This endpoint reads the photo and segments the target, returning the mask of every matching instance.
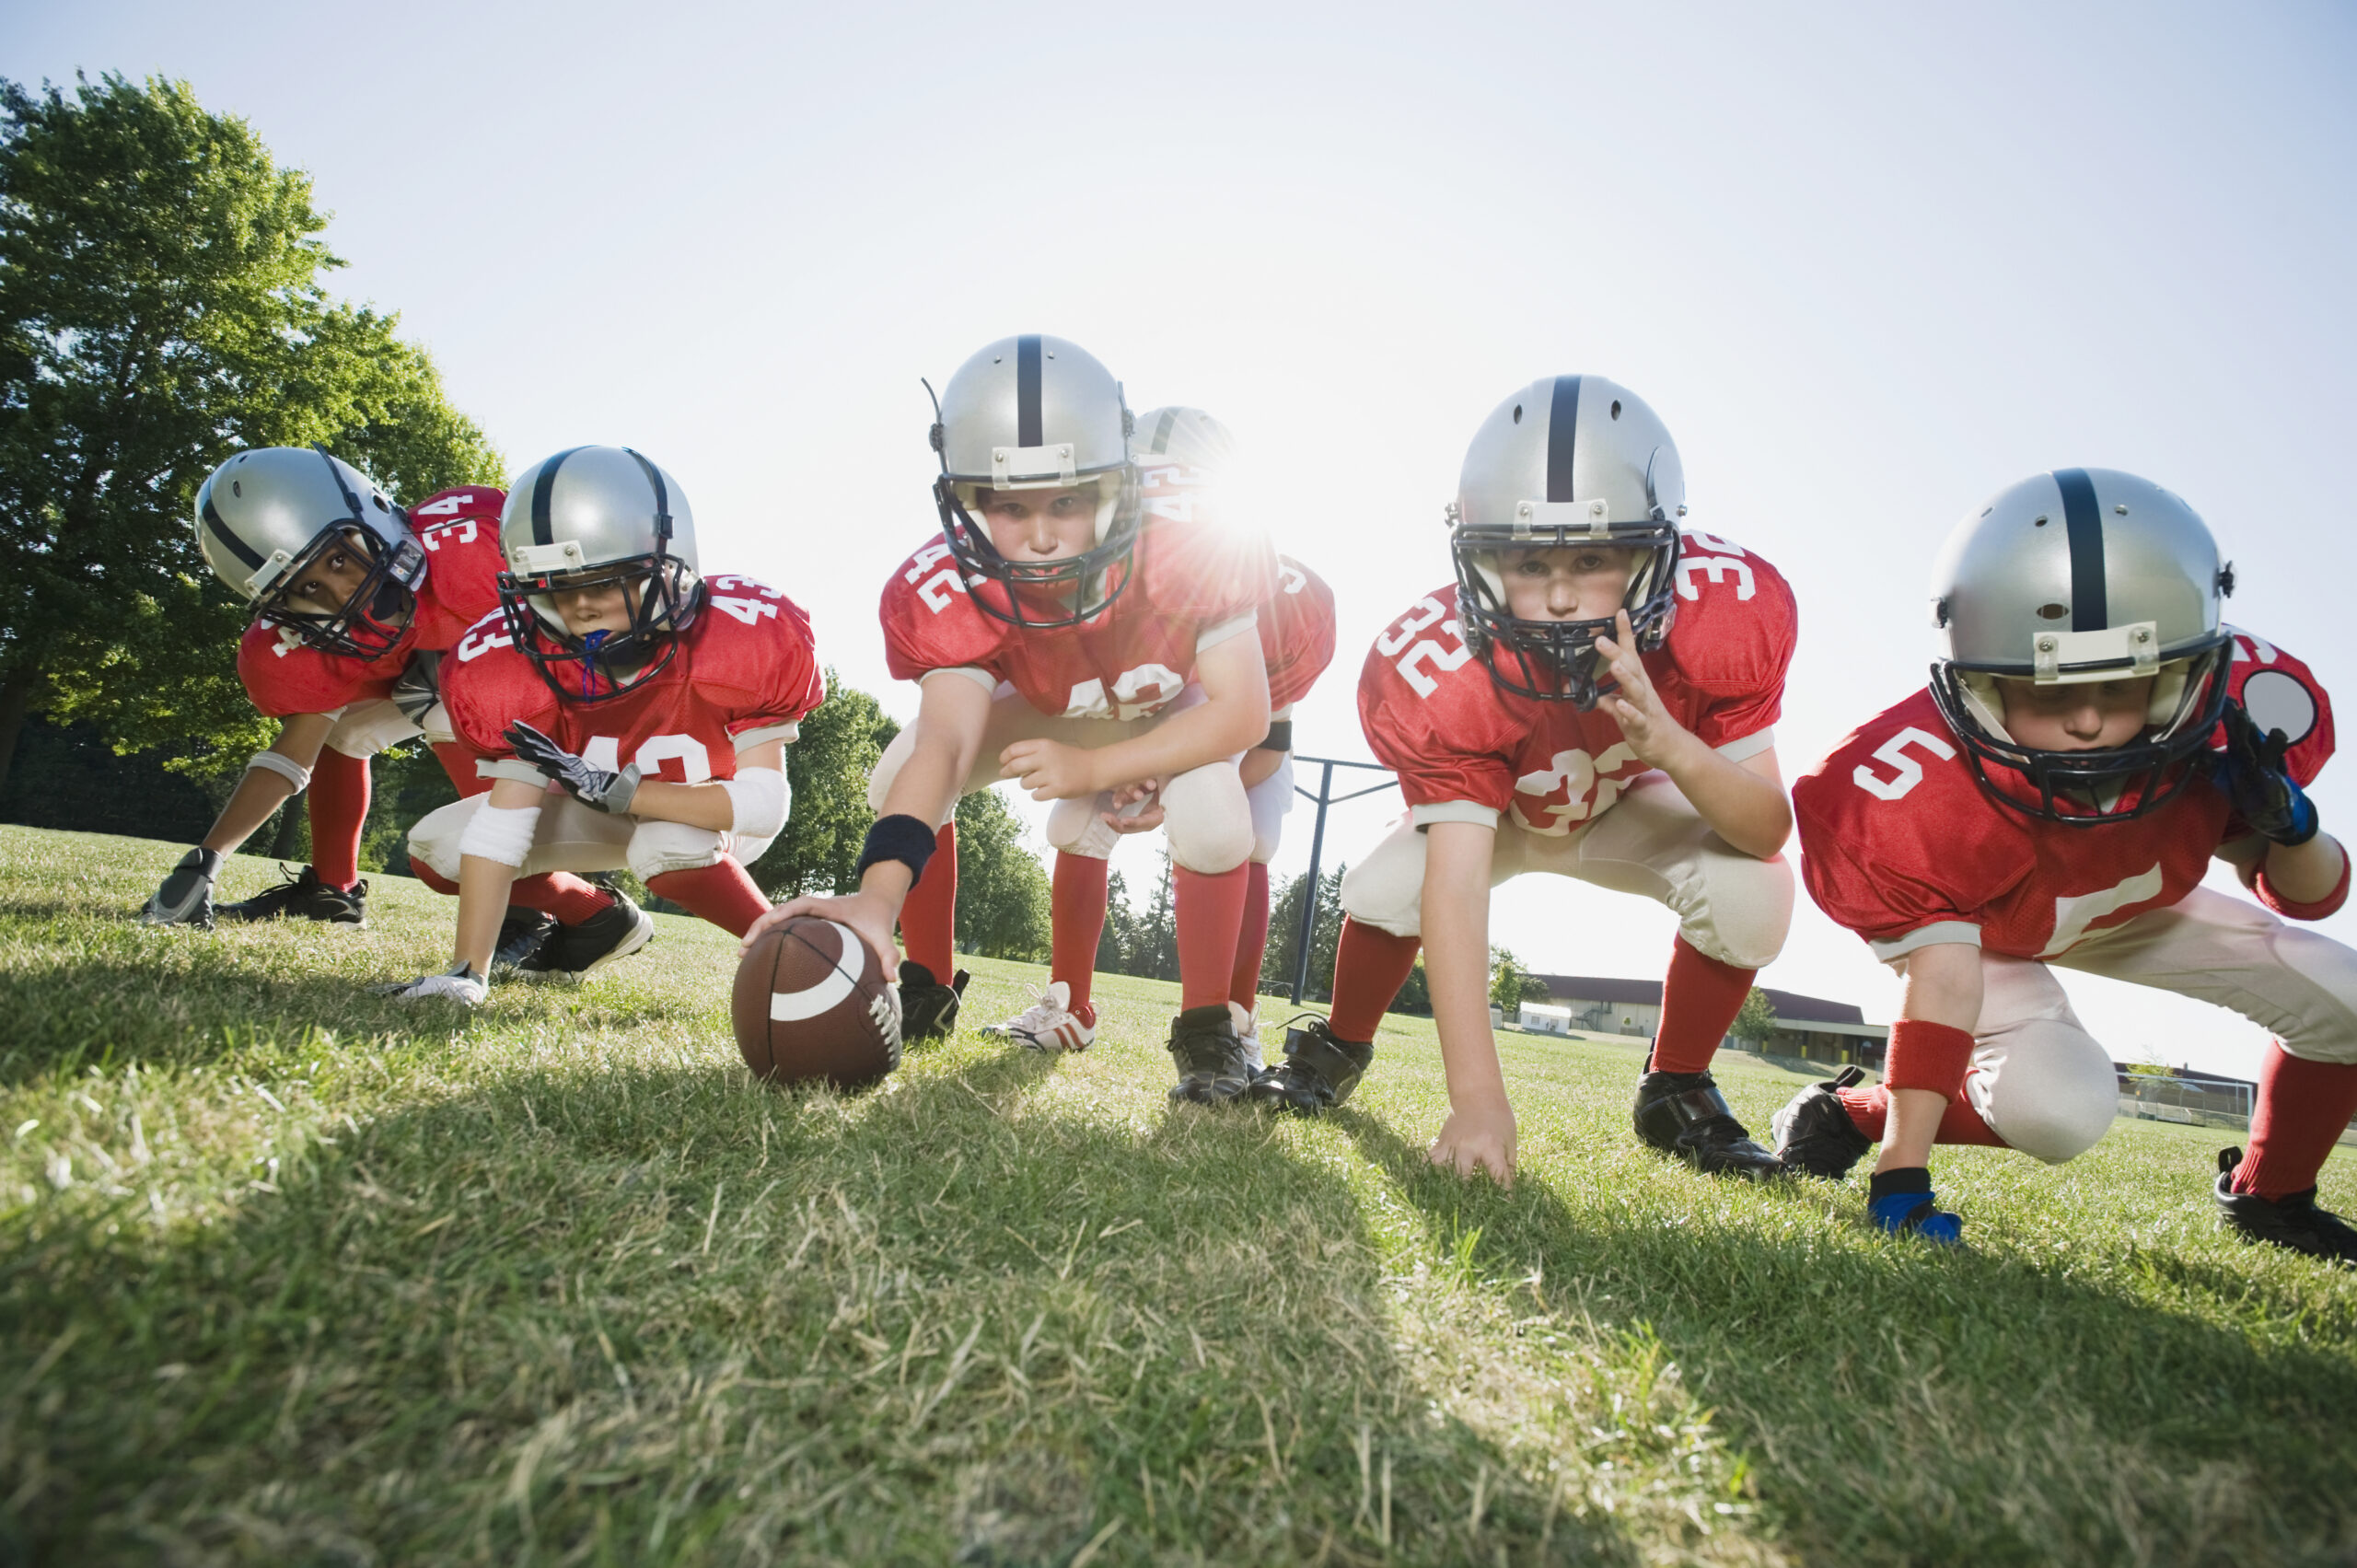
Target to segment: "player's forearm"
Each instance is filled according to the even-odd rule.
[[[2282,900],[2296,904],[2314,904],[2328,899],[2340,883],[2345,863],[2345,851],[2333,836],[2320,831],[2305,842],[2298,845],[2269,844],[2261,865],[2270,891]]]
[[[1706,745],[1697,737],[1663,768],[1712,830],[1740,852],[1766,860],[1781,852],[1790,835],[1793,819],[1789,801],[1780,779],[1757,773]]]
[[[476,855],[461,855],[459,910],[453,959],[470,966],[478,976],[488,977],[517,869],[497,861]]]
[[[1421,906],[1424,961],[1451,1104],[1459,1108],[1496,1108],[1508,1104],[1489,1015],[1488,877],[1495,830],[1476,824],[1438,822],[1428,829],[1427,865]]]
[[[735,823],[736,803],[719,782],[683,785],[664,781],[643,781],[630,802],[631,816],[721,831],[730,831]]]
[[[1968,944],[1943,943],[1922,947],[1910,955],[1900,1017],[1971,1034],[1981,1009],[1983,980],[1980,949]],[[1876,1170],[1925,1167],[1951,1097],[1927,1088],[1898,1087],[1891,1089],[1884,1142]]]
[[[333,714],[298,714],[283,721],[280,734],[259,761],[250,764],[202,842],[203,848],[223,854],[232,853],[263,824],[298,787],[297,778],[306,778],[335,721]]]

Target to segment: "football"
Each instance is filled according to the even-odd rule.
[[[763,931],[743,954],[735,984],[732,1008],[736,1036],[746,1063],[756,1077],[785,1085],[821,1081],[844,1089],[867,1086],[895,1069],[900,1061],[900,999],[882,961],[850,927],[827,920],[804,916]]]

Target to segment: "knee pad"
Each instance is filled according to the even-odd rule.
[[[487,796],[479,795],[454,802],[427,814],[414,824],[407,836],[410,856],[433,869],[436,875],[455,882],[459,874],[461,856],[459,845],[467,824]]]
[[[729,834],[674,822],[647,819],[639,821],[626,846],[626,863],[643,883],[668,872],[699,869],[714,865],[731,852]],[[768,841],[758,841],[766,849]]]
[[[1244,865],[1255,847],[1251,814],[1237,769],[1232,761],[1223,761],[1178,774],[1164,786],[1161,795],[1171,856],[1175,865],[1202,875],[1219,875]]]
[[[1354,921],[1399,937],[1421,937],[1421,896],[1425,866],[1426,845],[1423,834],[1404,822],[1361,862],[1346,870],[1340,888],[1342,909]]]
[[[1045,831],[1046,842],[1054,850],[1097,859],[1109,859],[1120,835],[1102,820],[1100,813],[1110,808],[1109,796],[1099,796],[1055,801],[1051,807]]]
[[[1790,863],[1782,856],[1764,861],[1732,850],[1707,852],[1703,860],[1704,905],[1687,917],[1680,929],[1687,941],[1704,955],[1738,968],[1763,969],[1779,956],[1789,932],[1795,900],[1795,881]]]
[[[324,742],[327,747],[347,756],[361,759],[418,736],[422,730],[392,702],[384,698],[353,703],[343,710]]]
[[[2092,1148],[2106,1133],[2118,1112],[2118,1079],[2107,1051],[2082,1029],[2059,1020],[2031,1019],[2004,1031],[2001,1058],[1984,1068],[1978,1060],[1967,1079],[1967,1092],[1982,1119],[2012,1147],[2049,1164],[2062,1163]]]

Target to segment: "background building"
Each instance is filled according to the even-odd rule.
[[[1538,974],[1531,977],[1548,986],[1547,1002],[1524,1005],[1525,1028],[1538,1032],[1583,1031],[1649,1039],[1655,1032],[1660,1014],[1661,981],[1573,975]],[[1739,1047],[1837,1064],[1853,1063],[1878,1072],[1887,1042],[1888,1026],[1867,1024],[1857,1005],[1763,987],[1773,1010],[1776,1033],[1766,1041]]]

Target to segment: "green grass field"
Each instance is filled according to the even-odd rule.
[[[2218,1133],[2123,1121],[2093,1155],[2056,1170],[1994,1150],[1944,1153],[1942,1193],[1967,1215],[1969,1253],[1940,1254],[1862,1231],[1863,1187],[1718,1185],[1635,1147],[1627,1122],[1632,1049],[1507,1037],[1526,1164],[1511,1192],[1440,1175],[1420,1163],[1445,1101],[1430,1027],[1398,1019],[1352,1109],[1320,1124],[1165,1109],[1169,985],[1110,980],[1097,1048],[1054,1062],[967,1037],[921,1051],[877,1093],[789,1097],[751,1084],[727,1032],[733,942],[668,917],[650,950],[580,987],[504,987],[481,1012],[401,1007],[361,988],[443,964],[450,906],[412,881],[378,881],[368,930],[143,931],[129,917],[177,854],[172,845],[6,828],[0,850],[0,1560],[61,1563],[2346,1563],[2357,1549],[2357,1278],[2222,1236],[2205,1191]],[[1755,1131],[1802,1079],[1737,1060],[1721,1076]],[[1038,971],[980,962],[967,1021],[1011,1013]],[[2341,1153],[2325,1174],[2326,1202],[2357,1210],[2357,1171]],[[225,893],[249,894],[275,870],[238,859]]]

